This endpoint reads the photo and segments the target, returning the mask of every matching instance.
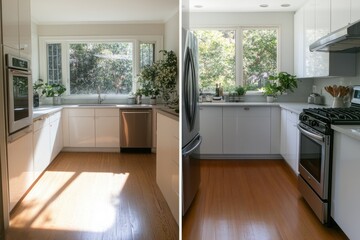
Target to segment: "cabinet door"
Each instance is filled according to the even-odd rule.
[[[59,154],[63,147],[63,134],[62,129],[61,118],[57,119],[57,120],[50,122],[50,141],[51,157],[51,161]]]
[[[47,118],[41,129],[34,131],[34,177],[37,178],[45,169],[50,163],[51,159],[50,133],[50,128],[49,123]],[[37,120],[40,121],[44,121],[42,120]]]
[[[159,187],[177,223],[179,220],[179,151],[179,137],[178,133],[179,126],[178,121],[167,117],[159,113],[157,115],[157,143],[156,166],[156,180]]]
[[[19,42],[20,56],[24,58],[31,59],[31,21],[30,0],[19,0]]]
[[[33,150],[33,133],[31,132],[17,140],[13,142],[8,144],[8,167],[9,183],[10,205],[10,211],[24,194],[27,190],[32,184],[34,180]]]
[[[316,32],[315,33],[315,40],[317,40],[331,32],[330,31],[330,0],[316,0],[315,17]],[[328,76],[329,74],[329,53],[317,52],[314,53],[315,57],[315,67],[316,71],[314,76]]]
[[[304,77],[304,51],[305,53],[304,46],[304,8],[301,8],[295,13],[294,18],[294,67],[295,75],[299,78]]]
[[[350,1],[352,0],[331,0],[331,31],[335,31],[339,29],[348,25],[351,21],[350,16],[351,8]]]
[[[200,134],[202,137],[202,142],[200,148],[200,154],[222,154],[223,152],[222,144],[223,136],[222,130],[223,126],[222,121],[222,107],[200,107]]]
[[[2,5],[2,31],[3,43],[4,45],[17,50],[19,49],[19,19],[18,4],[18,0],[3,0],[1,1]]]
[[[283,109],[281,111],[281,141],[280,152],[284,159],[288,158],[287,157],[287,110]]]
[[[270,154],[271,150],[270,115],[270,107],[223,107],[223,152],[226,154]]]
[[[97,116],[95,120],[95,124],[96,134],[95,138],[96,140],[96,147],[120,147],[120,132],[119,128],[120,122],[119,117],[109,117],[111,116],[105,117],[101,117]]]
[[[304,40],[304,76],[307,77],[311,77],[315,76],[316,72],[315,65],[315,54],[314,52],[310,52],[309,47],[311,44],[315,42],[316,38],[315,33],[316,29],[315,20],[315,0],[309,0],[304,7]]]
[[[286,138],[287,147],[286,145],[287,151],[286,160],[290,166],[297,175],[298,171],[298,160],[299,142],[298,137],[299,139],[299,133],[297,128],[298,118],[298,114],[294,113],[290,111],[287,111],[287,115]]]
[[[352,23],[356,22],[360,20],[360,1],[358,0],[351,0],[351,21]]]
[[[94,117],[70,116],[69,119],[69,134],[70,146],[73,147],[95,147],[95,122]]]

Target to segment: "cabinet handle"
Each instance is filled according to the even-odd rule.
[[[250,108],[248,107],[244,107],[244,110],[250,110]]]

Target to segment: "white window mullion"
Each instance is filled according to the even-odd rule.
[[[66,95],[70,95],[70,81],[69,62],[69,43],[67,42],[62,42],[62,78],[63,76],[62,82],[66,87]]]
[[[235,44],[236,54],[235,52],[236,62],[236,73],[235,71],[236,77],[236,85],[242,85],[244,84],[244,80],[242,79],[243,75],[243,48],[242,39],[243,41],[242,32],[242,28],[237,28],[236,31]]]

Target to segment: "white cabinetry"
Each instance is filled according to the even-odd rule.
[[[299,78],[304,77],[304,53],[305,55],[304,46],[305,46],[304,39],[305,39],[304,34],[304,15],[305,9],[301,8],[295,13],[294,18],[294,57],[295,55],[294,64],[294,69],[295,75]]]
[[[31,57],[31,19],[30,4],[30,0],[2,0],[2,18],[3,44],[8,47],[14,49],[22,57],[30,59]]]
[[[200,134],[203,140],[200,147],[200,154],[222,154],[223,152],[223,107],[215,107],[209,106],[211,107],[200,107]]]
[[[299,138],[299,132],[297,128],[298,120],[299,116],[298,114],[288,110],[282,109],[281,112],[281,148],[281,154],[285,160],[297,175],[298,173],[298,168]]]
[[[31,132],[11,143],[8,144],[8,167],[9,183],[10,205],[10,211],[24,194],[27,190],[32,184],[34,180],[34,175],[33,152],[33,133]]]
[[[304,77],[312,77],[316,75],[315,62],[315,54],[314,52],[310,52],[309,47],[312,43],[314,43],[316,39],[316,33],[315,35],[316,30],[315,17],[315,0],[309,0],[304,6],[304,44],[303,48],[304,54]],[[294,30],[297,31],[297,29]]]
[[[96,144],[95,142],[96,147],[120,147],[119,124],[119,109],[95,109],[95,134]]]
[[[360,20],[360,1],[358,0],[352,0],[351,3],[351,22],[356,22]]]
[[[63,148],[63,132],[61,120],[62,111],[59,111],[49,116],[50,136],[50,160],[52,161],[60,152]]]
[[[350,12],[351,14],[351,1],[359,1],[357,0],[331,0],[331,31],[335,31],[349,24],[351,21]]]
[[[360,201],[360,187],[357,185],[360,181],[360,174],[359,176],[360,163],[359,159],[360,153],[360,141],[349,137],[346,135],[335,131],[334,138],[333,161],[332,190],[332,204],[331,215],[332,217],[350,239],[360,239],[360,228],[355,224],[358,220],[360,213],[359,203]]]
[[[94,109],[69,109],[69,141],[71,147],[95,147],[95,120],[94,115],[95,117]]]
[[[89,148],[93,147],[104,148],[119,148],[120,144],[120,133],[119,131],[120,127],[119,108],[110,108],[72,108],[63,110],[63,131],[64,147],[80,147]]]
[[[223,107],[223,154],[271,154],[271,142],[270,119],[270,107],[239,107]]]
[[[34,177],[37,178],[45,169],[50,163],[51,154],[50,135],[50,131],[49,118],[45,117],[39,119],[34,122],[34,133],[33,137],[34,143]]]
[[[156,166],[156,181],[176,221],[179,222],[179,129],[179,123],[174,119],[168,117],[160,113],[157,113],[157,143]]]

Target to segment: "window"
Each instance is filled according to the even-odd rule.
[[[140,43],[140,68],[141,70],[144,66],[151,65],[152,65],[155,60],[155,44],[153,43]]]
[[[195,33],[198,39],[199,51],[199,84],[204,92],[214,92],[217,83],[221,83],[225,91],[230,91],[237,85],[245,86],[249,90],[257,90],[264,86],[264,82],[270,74],[275,74],[278,69],[278,28],[273,27],[265,28],[240,28],[230,30],[226,29],[206,30],[196,30]]]
[[[40,78],[51,84],[56,83],[63,83],[67,89],[67,95],[72,95],[75,97],[83,95],[95,95],[99,93],[111,95],[113,99],[119,97],[121,98],[128,97],[128,94],[136,91],[137,86],[136,77],[143,66],[150,65],[160,56],[157,49],[162,49],[162,36],[136,36],[124,38],[120,37],[82,37],[39,37]]]
[[[61,83],[62,79],[62,74],[61,55],[61,44],[47,44],[47,50],[48,76],[48,83],[50,84],[54,84]]]
[[[69,59],[70,81],[70,94],[95,94],[99,92],[107,94],[126,94],[130,93],[132,89],[133,67],[133,44],[128,42],[121,42],[119,43],[75,43],[69,45]]]

